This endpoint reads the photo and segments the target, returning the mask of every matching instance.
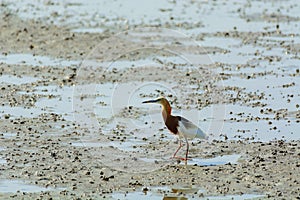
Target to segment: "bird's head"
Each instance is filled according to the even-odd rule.
[[[163,105],[166,101],[167,103],[167,100],[163,97],[159,97],[159,98],[152,100],[143,101],[142,103],[155,103]]]
[[[152,100],[143,101],[142,103],[156,103],[162,105],[163,109],[167,111],[167,113],[171,114],[169,113],[171,113],[171,108],[169,103],[167,99],[163,97],[159,97],[159,98]]]

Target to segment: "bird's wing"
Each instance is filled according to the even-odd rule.
[[[178,125],[179,123],[178,130],[179,132],[189,138],[196,138],[207,139],[208,137],[202,130],[190,121],[185,118],[178,116],[177,115],[178,119]]]

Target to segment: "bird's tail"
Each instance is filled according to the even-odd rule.
[[[208,135],[203,132],[199,127],[197,130],[197,132],[195,136],[197,138],[204,139],[208,139]]]

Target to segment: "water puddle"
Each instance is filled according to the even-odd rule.
[[[268,107],[264,107],[262,108],[236,104],[226,105],[221,104],[219,105],[210,106],[200,110],[200,116],[204,115],[208,113],[206,120],[199,123],[203,129],[209,134],[210,138],[208,139],[224,139],[224,134],[230,140],[241,140],[262,141],[266,142],[272,140],[281,139],[288,140],[299,140],[299,135],[297,132],[299,125],[296,121],[297,112],[288,112],[284,109],[268,111]],[[213,110],[220,110],[220,112],[216,112],[213,116],[217,116],[217,118],[212,117]],[[275,116],[286,116],[279,119]]]
[[[52,95],[55,97],[38,99],[34,107],[30,108],[18,107],[2,106],[0,115],[1,117],[8,114],[14,117],[36,117],[41,114],[46,112],[50,112],[63,115],[64,118],[71,121],[74,120],[73,112],[75,112],[75,120],[80,121],[80,120],[87,121],[87,124],[91,123],[91,119],[95,119],[95,123],[100,126],[101,130],[110,134],[112,130],[119,124],[123,124],[126,128],[126,132],[136,132],[136,129],[143,129],[142,137],[148,137],[153,134],[153,130],[157,130],[164,127],[161,117],[159,105],[145,105],[140,103],[147,98],[141,96],[154,93],[159,89],[167,94],[169,86],[161,85],[154,83],[142,84],[138,82],[131,82],[118,84],[108,83],[84,85],[78,85],[74,91],[72,87],[44,86],[40,86],[33,89],[33,92],[19,92],[23,94]],[[291,121],[283,120],[274,120],[275,113],[260,113],[261,109],[271,108],[274,110],[286,109],[289,113],[297,112],[297,106],[300,101],[300,95],[294,95],[287,104],[288,94],[295,94],[299,85],[296,77],[287,77],[268,76],[268,79],[261,77],[254,79],[244,79],[236,77],[223,81],[224,86],[234,86],[238,85],[242,88],[246,88],[242,92],[265,93],[265,98],[258,100],[263,104],[267,104],[266,108],[248,105],[214,105],[198,110],[178,110],[174,109],[174,114],[184,116],[192,121],[215,139],[220,138],[220,134],[226,135],[230,139],[239,139],[254,138],[254,140],[260,140],[267,141],[275,139],[299,139],[297,132],[298,125],[295,121],[296,116],[291,115],[286,117]],[[294,82],[295,84],[288,87],[283,86]],[[243,115],[239,114],[242,109]],[[260,87],[256,88],[258,82]],[[129,101],[122,101],[126,99]]]
[[[61,94],[57,97],[55,98],[43,98],[39,100],[35,103],[35,106],[40,109],[47,112],[54,113],[62,115],[63,118],[70,121],[73,121],[73,117],[72,100],[72,87],[64,87],[58,90],[58,92]]]
[[[7,139],[7,138],[11,138],[17,136],[17,133],[9,133],[5,132],[7,133],[0,133],[0,137]]]
[[[140,145],[141,146],[147,144],[147,143],[142,141],[131,139],[128,140],[120,142],[116,141],[115,142],[111,141],[112,142],[92,142],[84,141],[76,142],[72,142],[71,145],[77,147],[83,147],[87,148],[91,147],[95,148],[104,147],[112,147],[117,148],[123,151],[136,151]]]
[[[254,79],[247,79],[236,77],[223,81],[224,86],[238,86],[244,90],[241,91],[258,95],[262,94],[264,98],[257,100],[252,100],[253,103],[257,101],[261,103],[261,105],[266,105],[274,110],[282,109],[295,110],[297,105],[300,101],[300,97],[297,93],[297,90],[300,86],[300,77],[291,77],[287,76],[285,77],[273,75],[269,75],[268,77],[258,77]],[[289,101],[289,95],[293,95]],[[259,87],[256,86],[259,85]]]
[[[161,66],[160,64],[156,62],[151,59],[139,59],[137,60],[132,61],[128,60],[118,60],[111,63],[112,62],[102,62],[101,65],[104,66],[109,66],[109,70],[115,69],[122,70],[137,67],[157,67]]]
[[[200,199],[207,200],[245,200],[245,199],[249,200],[254,199],[252,200],[263,198],[265,197],[265,195],[253,194],[243,194],[241,195],[232,195],[216,196],[208,196],[204,198],[200,198]]]
[[[7,163],[6,159],[4,159],[0,157],[0,165],[3,165]]]
[[[235,195],[213,196],[205,195],[206,192],[204,190],[194,187],[175,187],[171,188],[167,187],[147,187],[142,189],[142,191],[138,191],[126,193],[113,193],[112,198],[117,200],[122,199],[127,200],[133,199],[150,200],[186,200],[190,199],[209,200],[233,200],[231,199],[237,200],[252,199],[263,198],[264,196],[265,195],[257,194],[249,194]]]
[[[61,115],[65,119],[71,121],[73,120],[73,110],[72,106],[73,90],[73,86],[66,86],[62,87],[56,86],[50,85],[52,86],[40,86],[33,88],[33,91],[31,92],[20,91],[19,93],[23,95],[23,94],[30,95],[44,95],[50,97],[44,97],[38,98],[36,103],[34,107],[27,107],[13,106],[15,107],[7,106],[1,106],[0,117],[7,115],[13,118],[25,117],[28,118],[38,117],[40,115],[44,113],[55,113]]]
[[[224,53],[224,52],[219,53],[217,52],[213,54],[209,54],[210,57],[213,62],[221,63],[225,63],[230,65],[239,64],[245,64],[250,60],[252,59],[255,52],[258,47],[243,45],[241,40],[237,38],[212,37],[207,37],[202,40],[203,41],[198,41],[199,45],[206,47],[206,46],[209,47],[213,45],[216,47],[223,49],[228,52]]]
[[[145,127],[145,119],[148,119],[153,116],[146,115],[149,111],[160,115],[160,105],[148,105],[142,104],[143,101],[151,97],[143,97],[145,96],[157,93],[157,90],[167,94],[172,93],[175,97],[177,89],[172,85],[167,83],[163,84],[155,82],[149,82],[145,83],[135,81],[137,82],[119,83],[107,83],[83,85],[76,85],[74,91],[73,107],[79,119],[86,119],[83,116],[85,112],[91,112],[97,117],[100,124],[104,121],[112,119],[112,123],[122,121],[131,123],[125,126],[131,126],[136,128]],[[176,114],[187,114],[191,116],[197,115],[197,112],[180,110],[174,110]],[[196,86],[190,85],[191,90],[195,89]],[[203,90],[198,90],[197,93],[203,93]],[[150,109],[155,107],[155,111]]]
[[[75,119],[80,123],[89,125],[92,124],[100,125],[102,130],[110,130],[111,127],[114,127],[118,124],[122,124],[126,125],[128,132],[137,128],[144,127],[145,120],[138,119],[146,113],[149,107],[142,104],[144,98],[141,96],[153,93],[158,90],[168,92],[168,86],[153,82],[149,83],[135,82],[129,82],[127,83],[108,83],[84,85],[76,85],[74,91],[73,107],[75,115]],[[157,106],[158,112],[159,114],[159,106]],[[108,120],[110,124],[106,124]]]
[[[266,36],[260,37],[260,38],[269,42],[280,42],[295,43],[300,43],[300,38],[295,36],[296,35],[290,35],[284,36],[278,35],[276,36]]]
[[[254,67],[243,67],[235,69],[236,66],[226,68],[218,73],[222,72],[231,76],[223,81],[219,84],[225,87],[240,87],[240,93],[236,90],[228,91],[229,95],[246,100],[243,105],[238,104],[232,105],[224,105],[227,111],[224,116],[225,121],[221,124],[223,128],[222,132],[230,138],[246,139],[252,138],[255,140],[260,140],[267,141],[277,139],[298,140],[299,136],[297,132],[299,124],[296,119],[296,115],[299,110],[300,97],[297,90],[300,86],[299,65],[299,59],[293,58],[291,54],[285,54],[285,49],[276,46],[270,50],[265,47],[256,47],[251,50],[249,45],[244,45],[245,50],[243,54],[248,52]],[[279,43],[284,41],[288,44],[293,42],[293,38],[271,37],[261,37],[260,40],[264,43]],[[265,60],[260,60],[255,58],[253,50],[258,52],[263,57],[271,57],[273,61]],[[235,51],[236,48],[234,46],[229,49]],[[281,58],[276,61],[275,56]],[[296,42],[300,39],[295,38]],[[280,116],[278,120],[276,116]],[[229,45],[220,43],[223,45]]]
[[[170,10],[171,10],[175,9],[174,12],[181,13],[181,17],[177,21],[184,22],[189,19],[192,12],[195,18],[197,15],[197,9],[193,7],[189,12],[184,11],[185,9],[185,4],[180,2],[175,4],[173,2],[154,0],[151,2],[145,2],[141,3],[140,1],[136,0],[126,2],[119,0],[111,2],[106,0],[101,2],[95,0],[85,1],[78,0],[74,2],[65,1],[63,2],[56,1],[55,3],[41,3],[31,4],[31,2],[27,0],[23,1],[18,0],[13,3],[7,3],[7,8],[18,14],[21,18],[30,19],[41,19],[61,25],[65,25],[73,27],[103,27],[102,25],[111,27],[110,30],[119,25],[136,24],[146,23],[154,25],[169,21],[170,16]],[[168,11],[163,11],[162,8],[171,9]],[[80,16],[80,23],[78,20],[78,16]],[[140,9],[133,9],[137,7]]]
[[[105,32],[105,29],[101,28],[75,28],[77,29],[73,29],[70,31],[77,33],[101,33]]]
[[[239,159],[241,158],[241,155],[237,154],[233,154],[235,155],[227,155],[219,156],[212,158],[205,159],[197,158],[193,158],[187,162],[189,166],[190,165],[207,166],[223,165],[228,164],[237,164]],[[184,164],[183,162],[182,164]]]
[[[76,66],[81,63],[78,61],[69,61],[62,59],[53,58],[45,56],[41,56],[30,54],[8,54],[6,55],[0,54],[0,63],[11,64],[27,65],[34,66]]]
[[[127,194],[121,193],[116,193],[112,195],[113,200],[114,199],[139,199],[146,200],[150,199],[157,200],[186,200],[192,198],[192,199],[198,196],[204,192],[204,190],[202,190],[193,186],[194,187],[176,187],[176,186],[172,188],[166,187],[146,187],[141,190],[143,191],[138,191],[126,193]]]
[[[55,189],[52,188],[47,188],[35,185],[29,184],[24,181],[20,180],[12,180],[6,179],[4,180],[0,180],[0,193],[8,193],[25,192],[32,193],[46,191],[50,191]]]
[[[1,75],[0,78],[0,83],[9,84],[14,84],[18,85],[30,83],[36,82],[38,79],[39,81],[39,79],[32,77],[27,76],[23,76],[19,77],[20,76],[6,75]]]
[[[28,92],[22,91],[18,92],[19,94],[26,95],[48,96],[44,97],[38,98],[34,107],[19,107],[1,106],[0,116],[9,115],[13,117],[36,117],[41,114],[47,112],[60,114],[67,120],[74,120],[73,112],[77,116],[75,120],[81,120],[85,119],[89,121],[89,117],[97,118],[97,122],[102,126],[103,119],[109,120],[115,117],[113,121],[116,122],[122,120],[123,118],[122,114],[123,110],[131,106],[137,109],[142,106],[143,99],[139,96],[142,94],[147,94],[152,91],[159,89],[162,91],[167,91],[165,87],[156,83],[146,84],[141,86],[140,83],[132,82],[134,83],[118,83],[88,84],[84,85],[68,86],[61,87],[53,85],[45,86],[38,86],[32,89],[33,90]],[[142,125],[145,121],[136,120],[134,123],[135,129],[138,124]],[[138,118],[140,113],[136,113],[136,115],[131,117],[133,120]],[[122,101],[125,97],[129,101]]]
[[[32,5],[30,0],[21,1],[17,0],[12,3],[8,0],[7,8],[24,19],[42,19],[48,22],[71,27],[94,27],[97,29],[100,27],[109,27],[113,30],[119,26],[126,26],[130,25],[137,26],[142,24],[153,25],[159,25],[167,23],[183,24],[184,25],[201,16],[200,24],[194,23],[186,27],[180,27],[182,32],[191,33],[224,31],[233,30],[246,31],[250,30],[254,32],[266,29],[275,29],[275,22],[271,20],[277,19],[280,23],[280,29],[289,33],[293,33],[297,32],[299,28],[296,24],[299,22],[291,19],[298,17],[298,7],[294,5],[292,1],[284,4],[271,2],[263,2],[257,1],[251,2],[237,3],[232,1],[222,2],[212,2],[208,1],[194,2],[187,4],[186,2],[162,1],[157,0],[150,2],[142,2],[135,0],[126,2],[118,0],[112,2],[107,0],[99,2],[95,0],[88,1],[88,2],[80,0],[73,2],[68,1],[49,3],[38,2]],[[275,15],[274,13],[279,15],[269,20],[261,16]],[[174,13],[180,13],[180,17],[173,17],[171,21],[170,18]],[[222,21],[214,17],[218,15]],[[290,20],[285,20],[289,18],[283,16],[290,16]],[[282,14],[283,17],[278,19]],[[80,15],[80,20],[77,19]]]
[[[170,56],[159,56],[155,55],[151,56],[147,56],[147,58],[143,58],[128,60],[121,60],[123,59],[112,61],[114,62],[88,60],[89,65],[100,67],[104,67],[107,71],[111,71],[116,69],[119,70],[123,70],[136,68],[149,67],[158,67],[156,68],[162,67],[166,65],[170,66],[177,65],[177,68],[182,67],[179,69],[187,71],[192,68],[197,69],[195,65],[194,67],[193,64],[195,63],[190,61],[194,61],[193,56],[196,58],[199,58],[198,55],[191,55],[187,54],[183,56],[178,56],[174,55]],[[199,63],[199,60],[195,60],[198,61]]]
[[[23,117],[29,118],[36,117],[41,114],[45,112],[39,108],[31,107],[32,108],[19,107],[1,106],[0,117],[3,117],[8,115],[12,118],[16,118]]]
[[[62,115],[64,119],[71,121],[73,120],[73,110],[72,106],[73,90],[73,86],[66,86],[62,87],[52,85],[48,86],[39,86],[34,88],[32,92],[27,92],[21,91],[20,94],[33,95],[38,95],[53,96],[50,98],[39,98],[35,104],[35,107],[28,108],[16,107],[9,107],[5,109],[5,113],[9,113],[13,116],[34,117],[46,112],[50,113],[54,113]],[[7,109],[11,109],[11,111],[9,110]]]
[[[234,104],[230,105],[222,104],[209,106],[199,110],[178,110],[174,108],[174,114],[183,116],[191,120],[214,139],[225,139],[220,135],[225,135],[230,139],[247,139],[267,141],[278,139],[296,140],[300,138],[296,133],[299,124],[295,122],[296,115],[287,117],[291,122],[283,119],[277,120],[274,112],[260,112],[272,107],[273,111],[284,109],[291,113],[297,112],[297,105],[300,101],[300,96],[294,95],[287,104],[287,94],[293,94],[297,92],[296,88],[300,87],[293,77],[280,77],[270,75],[267,80],[264,76],[248,80],[236,77],[223,81],[224,86],[234,86],[238,85],[243,88],[242,92],[257,94],[264,93],[265,98],[259,99],[258,101],[268,106],[263,107],[259,106],[251,106],[257,102],[254,100],[249,101],[247,105]],[[126,128],[127,133],[141,129],[143,130],[142,136],[147,137],[152,136],[155,131],[164,127],[161,117],[159,105],[147,105],[141,104],[142,101],[148,99],[141,96],[154,93],[158,89],[168,92],[163,86],[155,84],[142,85],[139,83],[133,82],[129,83],[115,84],[109,83],[94,85],[77,86],[76,98],[86,95],[88,97],[77,101],[79,105],[74,102],[73,107],[79,115],[75,119],[88,119],[87,124],[91,121],[83,111],[88,111],[94,114],[96,118],[95,123],[101,127],[101,130],[110,134],[112,130],[119,124],[123,124]],[[283,86],[293,82],[296,84],[288,87]],[[257,89],[257,83],[261,86]],[[128,99],[125,103],[122,99]]]

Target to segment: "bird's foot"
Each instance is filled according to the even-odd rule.
[[[170,158],[173,159],[177,159],[183,161],[192,160],[189,158],[182,157],[174,156]]]

